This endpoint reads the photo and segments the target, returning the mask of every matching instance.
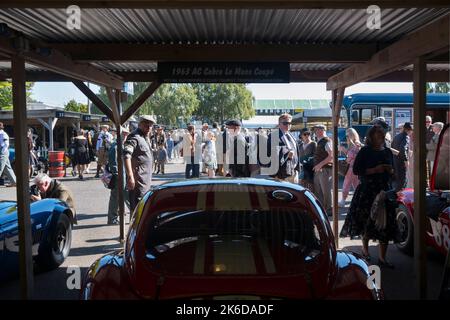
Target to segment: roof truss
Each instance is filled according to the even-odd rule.
[[[122,79],[116,75],[99,69],[87,63],[75,62],[66,54],[53,48],[49,45],[29,38],[16,31],[9,29],[9,36],[0,36],[0,54],[3,56],[21,56],[29,63],[36,65],[48,70],[65,76],[71,78],[79,80],[92,82],[101,85],[121,89],[123,85]]]
[[[346,87],[378,77],[393,71],[405,65],[412,63],[415,58],[421,56],[428,56],[449,52],[450,36],[449,32],[450,28],[450,14],[443,17],[428,25],[412,33],[401,40],[382,50],[377,53],[366,63],[358,65],[354,65],[335,75],[330,78],[327,83],[327,89],[330,90]]]

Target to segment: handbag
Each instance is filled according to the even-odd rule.
[[[117,175],[111,173],[109,170],[108,166],[105,166],[105,169],[103,175],[101,176],[101,180],[106,188],[109,189],[114,189],[116,185]]]
[[[346,175],[349,168],[349,165],[346,160],[339,160],[338,163],[338,171],[339,175],[345,176]]]

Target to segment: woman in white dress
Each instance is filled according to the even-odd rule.
[[[208,132],[206,136],[206,140],[203,152],[203,155],[204,165],[207,171],[208,177],[212,178],[215,177],[215,172],[217,168],[217,164],[216,147],[215,143],[216,137],[214,133],[215,132],[209,131]]]

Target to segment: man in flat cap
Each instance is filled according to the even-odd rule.
[[[97,162],[97,169],[95,177],[99,179],[99,173],[101,168],[107,164],[108,160],[108,154],[110,146],[113,140],[113,138],[112,134],[108,132],[109,128],[109,126],[105,124],[101,126],[101,131],[98,136],[97,138],[96,145],[96,150],[98,159]]]
[[[331,140],[327,135],[325,125],[320,124],[313,127],[317,140],[317,146],[313,156],[314,186],[314,192],[324,207],[328,215],[331,216],[332,203],[331,199],[332,179],[332,161],[333,157]]]
[[[150,190],[152,175],[152,163],[153,165],[152,144],[150,138],[152,128],[156,121],[152,116],[146,115],[142,115],[139,120],[138,128],[130,134],[124,144],[124,158],[125,168],[127,176],[126,185],[129,192],[130,208],[130,212],[132,213],[137,204],[142,198],[146,192]]]
[[[118,215],[118,185],[119,187],[118,178],[117,142],[117,140],[114,140],[111,145],[109,152],[108,163],[109,170],[111,173],[115,182],[111,189],[109,202],[108,209],[108,224],[119,224]],[[126,127],[121,126],[121,141],[123,146],[130,132]],[[124,199],[126,204],[129,209],[130,206],[128,194],[125,190],[125,178],[121,185],[124,191]],[[117,129],[114,130],[117,131]]]
[[[248,155],[248,151],[249,145],[244,134],[241,131],[242,123],[238,120],[230,120],[226,122],[227,130],[227,139],[228,140],[224,141],[226,150],[226,162],[228,165],[229,174],[233,177],[250,177],[249,160]]]

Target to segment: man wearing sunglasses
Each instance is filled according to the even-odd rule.
[[[298,178],[299,162],[298,153],[299,155],[298,145],[295,139],[290,132],[290,130],[292,123],[292,116],[289,114],[284,114],[279,117],[279,129],[271,133],[268,138],[268,149],[270,153],[276,152],[276,148],[272,148],[272,135],[277,134],[278,136],[278,145],[279,149],[278,154],[278,160],[279,160],[277,173],[271,176],[278,180],[287,181],[293,183],[298,184]]]

